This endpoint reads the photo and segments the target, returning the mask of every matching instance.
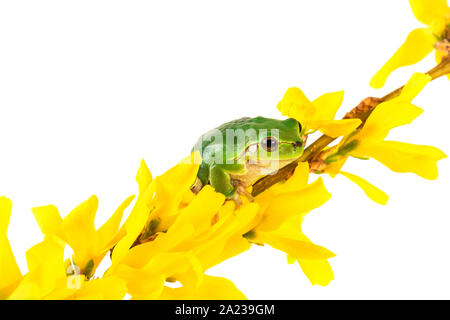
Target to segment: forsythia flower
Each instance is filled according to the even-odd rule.
[[[352,119],[334,120],[337,111],[342,103],[344,95],[343,91],[328,93],[323,95],[311,102],[300,89],[296,87],[292,87],[287,90],[284,96],[277,106],[278,110],[284,115],[295,119],[300,122],[303,128],[303,132],[307,134],[314,130],[318,130],[327,135],[333,137],[344,135],[350,133],[362,123],[359,119]]]
[[[0,197],[0,271],[2,275],[0,279],[0,299],[118,299],[122,299],[127,291],[123,280],[115,277],[106,277],[85,282],[84,274],[66,275],[67,264],[64,260],[64,243],[55,236],[49,235],[40,243],[34,246],[26,252],[28,271],[23,277],[18,267],[6,236],[6,232],[11,211],[11,201],[4,197]]]
[[[278,185],[257,197],[253,203],[246,202],[237,209],[233,201],[225,201],[225,197],[207,185],[195,196],[189,188],[195,180],[200,161],[198,153],[193,153],[188,159],[193,161],[183,161],[161,176],[151,179],[151,174],[143,161],[137,175],[140,193],[135,206],[125,224],[126,235],[118,242],[112,253],[112,266],[106,273],[126,280],[129,294],[135,299],[198,299],[203,298],[216,299],[241,299],[246,297],[229,281],[223,278],[206,275],[205,271],[223,261],[249,249],[252,242],[265,243],[277,249],[284,251],[299,263],[314,284],[326,285],[333,278],[327,259],[335,256],[330,251],[312,243],[301,232],[300,219],[292,228],[291,233],[284,235],[281,231],[287,221],[300,216],[326,202],[330,196],[320,179],[311,184],[307,184],[309,171],[306,164],[302,164],[289,181]],[[182,287],[172,288],[166,283],[179,281]],[[139,244],[132,246],[138,237]]]
[[[413,30],[408,36],[405,42],[376,74],[371,80],[370,85],[375,88],[379,88],[383,87],[389,75],[395,70],[401,67],[415,64],[424,58],[436,47],[436,59],[439,64],[443,56],[450,54],[450,9],[447,4],[447,0],[409,0],[411,8],[415,16],[420,22],[424,23],[427,27]]]
[[[344,137],[338,145],[325,161],[330,162],[324,171],[332,176],[341,174],[362,188],[368,197],[377,203],[386,204],[388,198],[385,193],[360,177],[340,170],[349,156],[360,158],[374,158],[395,172],[412,172],[426,179],[436,179],[438,175],[437,161],[447,157],[442,151],[432,146],[418,145],[395,141],[384,140],[391,129],[409,123],[424,111],[411,103],[411,102],[432,78],[428,75],[416,73],[411,78],[403,89],[400,95],[392,100],[381,103],[373,110],[362,128]]]
[[[98,265],[110,248],[114,246],[119,239],[118,231],[124,211],[135,197],[130,197],[123,202],[107,222],[96,231],[94,222],[98,204],[97,196],[93,196],[75,208],[63,219],[61,217],[56,207],[52,205],[33,208],[33,213],[41,229],[42,233],[46,236],[53,236],[68,244],[74,250],[73,259],[74,263],[87,278],[91,277]]]
[[[155,299],[167,294],[179,296],[178,292],[182,292],[184,297],[201,297],[207,288],[218,287],[217,291],[227,295],[219,298],[243,298],[242,293],[231,284],[221,278],[206,277],[203,273],[206,269],[220,261],[248,249],[249,245],[244,238],[232,237],[256,214],[255,205],[244,206],[235,211],[233,202],[224,203],[225,197],[221,194],[214,191],[212,187],[206,185],[196,196],[190,191],[190,187],[194,182],[200,162],[198,153],[192,155],[193,159],[192,163],[182,162],[161,176],[149,180],[150,172],[143,161],[138,172],[137,180],[139,184],[140,193],[135,206],[125,224],[126,235],[118,242],[112,253],[112,265],[106,274],[121,277],[127,281],[128,292],[136,299]],[[184,287],[171,290],[165,286],[165,281],[179,281]],[[141,233],[146,234],[145,242],[130,248]]]
[[[276,185],[259,195],[255,200],[260,206],[258,220],[253,222],[254,228],[245,235],[251,241],[257,243],[264,243],[282,251],[286,252],[291,263],[297,261],[312,284],[326,285],[334,278],[328,259],[335,256],[332,252],[320,246],[314,244],[301,232],[301,224],[305,215],[311,210],[320,206],[329,200],[331,196],[325,187],[321,178],[308,185],[309,167],[308,163],[299,163],[292,177],[284,183]]]
[[[431,79],[428,75],[416,73],[408,82],[398,97],[386,102],[379,104],[371,114],[362,129],[348,140],[347,143],[351,143],[356,140],[355,148],[347,154],[357,157],[370,157],[375,159],[382,163],[394,172],[412,172],[426,179],[436,179],[438,175],[437,161],[447,157],[442,151],[432,146],[418,145],[395,141],[388,141],[384,139],[392,128],[410,123],[413,120],[424,111],[411,103],[412,99],[420,92]]]
[[[0,276],[0,299],[3,299],[9,296],[23,277],[17,264],[9,243],[7,236],[7,230],[11,213],[12,203],[8,198],[0,197]]]
[[[85,276],[78,274],[66,276],[66,264],[64,261],[64,244],[59,240],[51,236],[47,236],[44,241],[36,245],[27,251],[26,256],[29,270],[17,287],[10,295],[8,299],[48,299],[52,300],[59,299],[121,299],[125,296],[126,290],[125,284],[123,280],[115,277],[106,277],[89,281],[85,281]]]

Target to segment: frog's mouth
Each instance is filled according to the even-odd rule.
[[[296,150],[298,148],[302,148],[303,146],[303,141],[298,141],[294,143],[292,143],[294,150]]]
[[[297,141],[295,142],[284,142],[280,143],[279,150],[279,160],[292,160],[298,158],[302,154],[304,149],[304,145],[303,141]]]

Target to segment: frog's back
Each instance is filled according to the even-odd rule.
[[[243,129],[244,130],[249,129],[251,126],[250,120],[253,118],[247,117],[242,118],[238,119],[227,122],[219,126],[214,129],[209,131],[201,136],[193,147],[192,151],[201,151],[205,162],[209,158],[215,155],[207,153],[213,153],[219,151],[224,147],[226,131],[229,130]],[[220,135],[220,139],[215,139],[216,135]],[[208,149],[205,148],[208,147]]]
[[[244,130],[250,128],[252,119],[255,119],[253,118],[248,117],[244,117],[238,119],[227,122],[223,124],[216,128],[216,129],[221,131],[224,135],[226,131],[228,129],[242,129]]]
[[[223,155],[223,161],[229,160],[226,155],[234,157],[234,154],[226,152],[227,145],[225,144],[228,142],[226,138],[227,130],[233,130],[236,134],[236,131],[241,130],[245,132],[250,129],[257,133],[260,129],[281,129],[286,126],[285,121],[261,117],[249,118],[251,117],[245,117],[227,122],[206,133],[201,136],[191,151],[201,151],[203,162],[210,164],[211,159],[215,159],[215,155],[221,152]],[[249,135],[245,134],[245,144],[247,147],[250,143],[254,143],[255,135]],[[233,143],[237,143],[234,140]],[[234,145],[230,146],[234,148]]]

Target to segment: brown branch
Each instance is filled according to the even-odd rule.
[[[311,160],[314,156],[336,139],[323,134],[319,138],[306,148],[302,156],[293,162],[278,170],[276,174],[266,176],[258,180],[253,186],[252,195],[256,196],[275,184],[279,182],[287,180],[293,173],[299,162],[303,162]],[[404,86],[403,86],[395,90],[380,98],[369,97],[361,101],[361,103],[345,115],[344,119],[353,119],[358,118],[362,120],[363,122],[360,127],[363,127],[365,121],[373,110],[379,103],[387,101],[399,96]],[[427,73],[433,80],[450,73],[450,56],[447,56],[442,59],[441,63],[429,71]]]

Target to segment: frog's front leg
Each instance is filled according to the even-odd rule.
[[[210,178],[209,176],[211,186],[213,186],[216,191],[221,193],[225,195],[227,199],[231,199],[235,201],[238,205],[242,203],[239,196],[241,194],[247,194],[241,190],[246,190],[232,181],[230,174],[244,174],[246,171],[244,164],[222,164],[220,165],[213,165],[210,169]]]

